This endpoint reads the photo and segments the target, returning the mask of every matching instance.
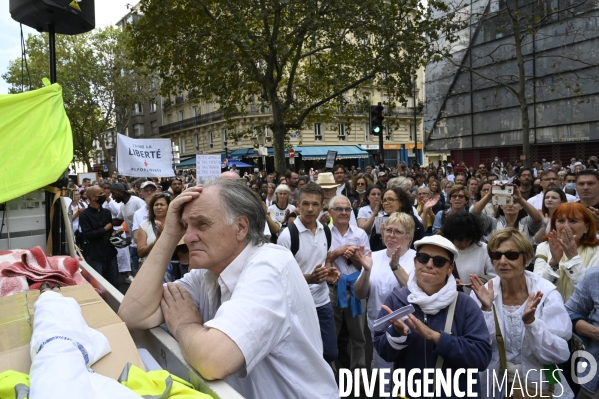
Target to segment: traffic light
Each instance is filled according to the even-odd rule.
[[[370,111],[370,121],[371,135],[378,135],[382,134],[384,117],[383,114],[384,107],[383,107],[380,102],[375,106],[371,106]]]

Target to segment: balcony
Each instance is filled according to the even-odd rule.
[[[224,119],[224,112],[219,110],[213,112],[185,119],[181,121],[172,123],[159,127],[159,133],[163,134],[198,126],[208,123]]]

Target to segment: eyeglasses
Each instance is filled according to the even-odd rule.
[[[521,256],[519,255],[525,253],[522,251],[508,251],[504,252],[494,251],[489,251],[488,253],[491,259],[496,261],[500,260],[504,254],[506,258],[513,261],[518,259]]]
[[[392,203],[396,201],[400,201],[398,199],[390,198],[386,198],[381,201],[383,204],[388,203]]]
[[[356,186],[364,186],[367,184],[363,182],[358,182],[357,181]]]
[[[384,230],[387,235],[393,235],[397,237],[405,234],[405,232],[398,230],[390,229],[386,229]]]
[[[350,207],[335,207],[331,209],[337,212],[344,212],[348,213],[353,209]]]
[[[465,197],[465,195],[461,194],[455,194],[450,197],[453,199],[464,199]]]
[[[419,263],[423,264],[427,264],[432,257],[434,267],[439,267],[439,268],[450,262],[450,260],[444,257],[440,256],[431,256],[425,253],[417,253],[415,257]]]

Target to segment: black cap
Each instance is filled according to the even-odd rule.
[[[111,189],[113,190],[126,192],[127,190],[125,186],[121,183],[114,183],[113,185],[112,183]]]

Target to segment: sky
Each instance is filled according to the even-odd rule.
[[[9,0],[0,0],[0,75],[4,74],[8,68],[9,60],[16,59],[20,59],[21,55],[20,34],[20,27],[19,23],[12,19],[9,10]],[[115,23],[128,13],[127,4],[134,4],[138,1],[132,0],[95,0],[95,16],[96,28],[107,26]],[[9,86],[0,76],[0,94],[7,94]],[[36,33],[36,31],[26,26],[23,26],[23,31],[25,38],[30,33]]]

